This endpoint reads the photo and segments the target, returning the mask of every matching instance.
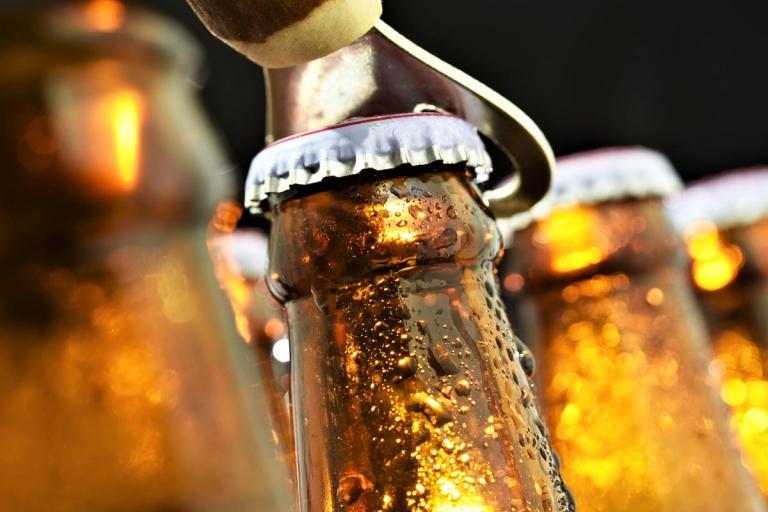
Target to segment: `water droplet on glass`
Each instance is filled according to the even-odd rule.
[[[521,365],[524,371],[528,378],[532,378],[535,373],[536,366],[534,357],[533,356],[525,344],[520,340],[516,338],[516,345]]]
[[[457,394],[461,396],[468,396],[471,391],[471,387],[468,381],[463,378],[456,383],[455,388]]]
[[[416,371],[417,367],[416,361],[410,357],[404,357],[399,359],[397,365],[397,373],[403,377],[408,377],[414,375]]]
[[[409,214],[415,219],[422,219],[425,215],[422,209],[415,205],[409,205],[408,210]]]
[[[409,194],[409,189],[405,185],[401,184],[395,184],[390,187],[390,192],[398,198],[402,199]]]
[[[460,369],[458,365],[452,357],[450,349],[442,342],[439,342],[430,344],[428,361],[430,366],[434,369],[438,376],[445,376],[459,373]]]
[[[523,388],[522,391],[521,396],[521,400],[524,407],[529,407],[531,403],[531,398],[530,394],[527,389]]]
[[[437,399],[424,392],[415,392],[409,398],[408,405],[408,409],[424,413],[431,422],[436,425],[441,425],[452,420],[452,416],[449,405],[443,403]]]
[[[359,498],[367,486],[363,477],[359,475],[350,476],[344,477],[340,482],[337,489],[337,498],[347,505],[355,503]]]

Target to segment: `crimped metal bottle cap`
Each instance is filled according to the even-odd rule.
[[[665,197],[682,189],[682,183],[670,161],[660,152],[642,147],[615,147],[575,154],[558,159],[553,176],[552,186],[546,197],[529,211],[499,222],[503,234],[507,236],[512,232],[527,227],[530,223],[547,217],[554,208],[597,203],[632,198]]]
[[[319,130],[307,132],[279,140],[267,147],[254,158],[246,182],[245,205],[254,213],[262,212],[270,195],[283,193],[296,187],[317,183],[329,177],[344,177],[357,174],[364,170],[388,170],[407,164],[418,166],[439,162],[447,164],[465,163],[474,169],[477,182],[486,181],[492,169],[491,160],[475,127],[463,120],[449,115],[430,113],[404,114],[355,119]]]
[[[768,217],[768,168],[764,167],[753,168],[731,171],[713,178],[704,179],[691,185],[680,193],[669,198],[666,202],[670,218],[678,231],[683,234],[693,225],[700,222],[711,222],[721,229],[725,229],[749,225]]]

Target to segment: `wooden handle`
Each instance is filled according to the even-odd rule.
[[[255,62],[267,68],[278,68],[292,66],[325,56],[349,44],[370,30],[381,15],[381,0],[187,0],[192,8],[212,33]]]

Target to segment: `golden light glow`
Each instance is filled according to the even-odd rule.
[[[216,232],[226,234],[234,232],[241,217],[243,212],[243,207],[238,203],[232,200],[224,200],[217,205],[215,213],[211,221],[211,226]]]
[[[272,340],[277,340],[286,334],[286,330],[284,322],[277,318],[271,318],[265,323],[264,330],[265,334]]]
[[[664,301],[664,294],[662,290],[658,288],[651,288],[646,295],[646,301],[652,305],[657,306],[661,305]]]
[[[213,235],[208,244],[215,275],[220,286],[224,291],[232,308],[238,333],[248,344],[258,340],[270,346],[285,336],[288,331],[282,317],[282,310],[270,296],[264,279],[244,275],[233,245],[235,241],[233,237],[219,234],[235,228],[234,224],[240,216],[241,207],[224,202],[219,205],[217,212],[211,222],[211,226],[217,234]]]
[[[418,232],[415,225],[415,222],[423,219],[424,213],[419,211],[408,212],[408,202],[400,200],[390,200],[382,205],[372,205],[368,207],[370,217],[377,218],[386,225],[386,229],[377,229],[378,236],[377,243],[399,243],[406,244],[414,242],[418,237]]]
[[[126,347],[116,352],[112,360],[108,361],[107,370],[108,385],[111,393],[106,399],[114,413],[132,419],[131,426],[126,433],[131,437],[131,442],[127,444],[128,453],[124,455],[123,462],[129,470],[139,476],[147,477],[159,470],[162,464],[162,456],[161,435],[146,409],[162,404],[169,394],[161,385],[156,363],[143,351],[134,347]]]
[[[201,286],[176,288],[179,274],[193,281],[197,267],[187,264],[191,255],[197,256],[195,239],[178,251],[125,246],[125,242],[104,257],[103,271],[90,273],[61,268],[43,278],[58,302],[55,322],[42,334],[5,329],[0,347],[0,380],[7,396],[0,402],[3,494],[0,498],[0,510],[145,510],[206,508],[210,510],[259,509],[260,500],[252,490],[264,468],[242,449],[250,442],[252,429],[242,418],[242,406],[230,380],[233,365],[218,342],[219,324],[208,322],[210,315],[194,315],[194,325],[179,325],[166,319],[168,289],[189,297],[184,301],[212,306]],[[14,360],[21,362],[15,369],[8,362]],[[168,280],[161,278],[166,271],[173,274]]]
[[[231,304],[235,315],[236,326],[238,333],[247,343],[251,343],[253,338],[251,330],[251,322],[249,318],[249,310],[253,297],[253,284],[248,282],[244,277],[232,276],[224,284],[226,293]]]
[[[148,285],[154,285],[162,304],[162,311],[166,319],[173,323],[182,324],[191,322],[196,318],[197,306],[194,300],[194,293],[191,287],[187,274],[174,258],[164,258],[157,272],[149,273],[144,277]]]
[[[698,224],[692,227],[687,235],[688,252],[693,261],[691,273],[695,284],[700,288],[707,291],[713,291],[724,288],[735,279],[743,263],[743,254],[737,246],[725,243],[715,225],[707,222]]]
[[[546,244],[551,254],[550,268],[557,273],[567,273],[576,271],[598,263],[604,259],[605,255],[601,248],[599,235],[595,227],[596,215],[593,209],[587,206],[580,205],[574,207],[555,210],[550,216],[536,223],[534,238],[538,243]]]
[[[446,512],[489,512],[493,510],[484,500],[481,495],[482,488],[488,481],[492,481],[494,477],[488,466],[478,461],[471,455],[473,450],[452,432],[453,428],[451,423],[435,428],[429,424],[415,423],[413,429],[414,434],[424,428],[430,432],[430,441],[420,446],[411,456],[416,464],[419,479],[415,489],[407,493],[408,510],[431,512],[439,511]],[[426,398],[425,403],[435,410],[442,408],[442,404],[433,398]],[[488,426],[496,436],[494,425]]]
[[[141,113],[141,97],[135,90],[125,89],[115,93],[109,98],[107,110],[110,114],[114,140],[117,177],[124,189],[132,189],[137,181],[139,168],[139,156]]]
[[[228,252],[226,241],[220,245],[215,244],[221,241],[216,239],[213,243],[209,243],[214,272],[220,285],[229,300],[234,315],[237,332],[246,343],[251,343],[253,339],[250,311],[253,299],[253,283],[241,275],[237,261]]]
[[[725,330],[717,337],[714,344],[715,360],[721,376],[721,396],[731,409],[731,425],[737,433],[746,461],[756,476],[764,494],[768,497],[768,353],[760,348],[748,337],[734,330]]]
[[[574,282],[563,289],[556,309],[550,310],[552,324],[547,327],[546,347],[540,355],[545,409],[555,448],[563,459],[563,477],[575,495],[580,510],[590,512],[673,510],[704,510],[702,497],[691,498],[689,486],[733,488],[733,482],[717,482],[716,472],[704,474],[693,463],[680,465],[680,457],[690,461],[732,460],[732,454],[722,440],[727,434],[725,424],[716,425],[717,405],[709,400],[710,394],[705,377],[698,367],[698,354],[684,348],[689,332],[677,328],[677,310],[659,309],[678,307],[671,301],[665,301],[666,287],[647,288],[624,274],[598,276]],[[749,406],[744,405],[743,427],[752,433],[768,426],[768,414],[749,412]],[[732,401],[740,402],[748,391],[731,385],[728,392]]]
[[[452,422],[442,423],[423,420],[419,417],[406,431],[406,435],[423,437],[427,440],[420,444],[410,453],[418,478],[414,487],[406,492],[407,510],[415,512],[490,512],[495,509],[488,505],[482,496],[483,487],[495,479],[489,464],[476,456],[475,448],[463,440],[456,430],[456,424]],[[437,416],[445,416],[450,405],[443,399],[438,399],[423,391],[412,395],[411,400],[420,404],[424,409]],[[401,424],[404,418],[411,417],[406,404],[398,404],[393,408],[394,424]],[[486,436],[492,437],[497,435],[494,424],[497,420],[492,416],[488,416],[487,422],[492,433]]]
[[[123,23],[125,16],[125,7],[122,2],[115,0],[91,0],[85,7],[85,16],[89,24],[96,30],[104,32],[109,32],[118,29]]]
[[[503,285],[506,290],[510,292],[515,292],[519,291],[524,287],[525,281],[522,275],[518,273],[510,273],[505,276],[503,281]]]
[[[436,500],[434,504],[431,508],[432,512],[493,512],[493,509],[486,504],[484,502],[480,497],[468,495],[465,495],[457,500]]]
[[[81,178],[87,181],[87,186],[95,191],[118,192],[129,192],[135,189],[139,181],[141,146],[141,134],[144,111],[144,98],[138,90],[128,86],[114,86],[110,83],[104,92],[90,93],[79,101],[70,103],[62,112],[61,122],[68,126],[61,134],[67,137],[63,142],[64,157]],[[105,65],[98,69],[106,80],[113,81],[113,68]],[[83,144],[82,140],[89,140],[88,144]]]

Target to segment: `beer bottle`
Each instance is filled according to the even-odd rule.
[[[278,469],[269,455],[268,432],[262,425],[258,382],[248,370],[248,351],[236,341],[234,327],[225,314],[205,250],[205,226],[221,190],[212,173],[227,164],[195,102],[188,77],[198,55],[186,35],[173,23],[113,0],[51,6],[35,11],[0,11],[0,151],[4,169],[0,197],[0,423],[0,511],[285,511],[289,506]]]
[[[459,118],[437,114],[403,114],[355,120],[278,141],[256,156],[247,182],[246,199],[255,210],[268,209],[272,220],[268,284],[273,294],[285,305],[291,344],[291,383],[296,435],[301,511],[368,511],[573,511],[534,401],[526,370],[531,368],[530,355],[521,353],[501,302],[494,266],[502,248],[499,233],[476,186],[490,171],[490,159],[474,128]]]
[[[681,185],[669,162],[657,152],[640,148],[619,148],[562,158],[553,177],[552,193],[537,207],[504,228],[514,230],[504,280],[515,293],[513,299],[522,334],[527,334],[538,363],[538,393],[556,450],[562,458],[564,475],[582,511],[763,511],[761,500],[732,443],[725,412],[707,378],[708,354],[705,328],[682,270],[681,245],[665,214],[661,198],[677,190]]]
[[[768,496],[768,324],[765,319],[768,305],[768,172],[765,168],[732,172],[694,184],[668,201],[669,213],[685,240],[690,260],[690,276],[710,331],[715,360],[711,368],[719,379],[721,396],[731,409],[731,424],[737,432],[744,455],[758,479],[764,496]]]

